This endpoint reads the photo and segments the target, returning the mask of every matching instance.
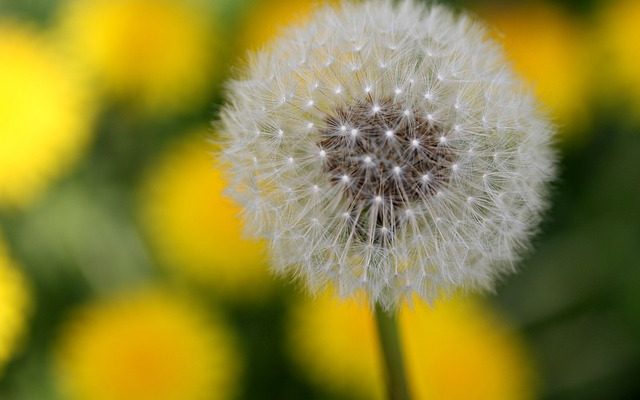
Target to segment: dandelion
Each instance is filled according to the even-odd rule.
[[[498,40],[504,45],[509,60],[513,62],[515,70],[529,81],[540,100],[568,132],[576,133],[588,123],[589,118],[588,103],[591,85],[589,68],[584,68],[590,62],[585,29],[574,19],[559,8],[547,3],[539,2],[533,4],[525,3],[479,10],[496,29]]]
[[[545,208],[545,185],[552,175],[553,158],[549,143],[553,128],[538,111],[536,102],[506,66],[501,50],[489,40],[483,27],[465,16],[456,16],[441,6],[426,8],[405,0],[397,6],[383,0],[320,10],[309,25],[289,32],[269,50],[255,54],[243,78],[230,84],[229,104],[221,111],[225,145],[224,158],[231,167],[232,194],[243,204],[249,232],[270,241],[273,264],[277,271],[291,271],[315,290],[330,282],[345,296],[363,288],[374,302],[392,308],[402,299],[415,293],[430,301],[458,287],[490,289],[497,277],[511,270]]]
[[[464,15],[455,15],[442,6],[422,6],[411,0],[398,2],[375,0],[319,10],[304,27],[292,29],[267,49],[253,55],[243,75],[229,84],[229,102],[221,111],[225,161],[230,165],[231,194],[243,205],[248,232],[269,241],[273,268],[280,273],[292,273],[315,291],[331,284],[344,296],[363,290],[377,309],[377,322],[388,372],[390,398],[408,399],[393,314],[400,302],[415,295],[429,301],[458,289],[491,289],[498,277],[510,271],[527,243],[546,205],[545,189],[554,172],[553,153],[549,145],[553,129],[530,92],[510,69],[499,46],[491,40],[483,26]]]
[[[616,104],[616,106],[627,107],[631,106],[631,115],[638,117],[640,108],[640,76],[638,72],[640,68],[640,60],[637,56],[640,52],[640,29],[637,22],[640,17],[640,3],[632,0],[623,0],[609,3],[606,7],[602,7],[598,17],[598,27],[592,40],[602,48],[599,58],[603,63],[597,65],[598,71],[605,72],[609,84],[603,85],[595,85],[600,90],[599,94],[607,100],[615,104],[615,99],[621,98],[631,104]]]
[[[19,341],[23,335],[26,328],[26,318],[28,314],[30,304],[26,281],[13,261],[9,256],[2,237],[0,235],[0,377],[2,376],[3,368],[5,364],[15,352]]]
[[[4,21],[0,23],[0,100],[0,206],[25,207],[37,200],[52,180],[64,174],[80,156],[91,137],[91,125],[93,118],[93,108],[88,95],[78,80],[47,42],[35,31],[17,23]]]
[[[229,399],[233,397],[239,366],[238,355],[230,333],[222,323],[209,315],[194,301],[157,289],[147,289],[117,296],[90,304],[77,312],[65,324],[56,349],[56,365],[61,391],[70,399],[117,400],[180,400]]]
[[[206,98],[212,72],[215,66],[217,39],[210,8],[206,3],[198,0],[72,0],[60,10],[58,27],[61,44],[95,79],[96,85],[106,97],[151,112],[178,112],[196,106],[200,106]]]
[[[206,136],[204,128],[171,145],[151,167],[143,180],[139,194],[139,216],[148,239],[160,262],[171,270],[214,289],[220,297],[241,301],[258,299],[268,293],[270,284],[263,243],[243,238],[241,221],[237,218],[238,206],[223,194],[226,183],[220,170],[212,167],[211,157],[206,145]]]

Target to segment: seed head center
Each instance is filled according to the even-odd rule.
[[[453,162],[453,154],[447,142],[440,139],[446,134],[437,123],[414,112],[406,114],[407,107],[391,99],[376,102],[366,99],[336,110],[330,115],[326,116],[318,144],[324,153],[324,171],[329,175],[331,182],[342,187],[345,194],[352,199],[353,208],[368,210],[372,207],[380,207],[384,205],[389,209],[428,199],[448,182]]]

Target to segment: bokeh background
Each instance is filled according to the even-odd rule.
[[[236,206],[223,196],[224,178],[215,163],[214,131],[210,124],[224,99],[223,82],[245,63],[247,50],[263,48],[286,24],[304,21],[315,2],[295,0],[0,0],[0,400],[21,400],[381,399],[383,392],[380,358],[370,312],[358,301],[339,302],[329,292],[311,300],[297,285],[269,275],[262,243],[243,240]],[[560,127],[557,146],[562,158],[549,214],[518,274],[505,279],[491,296],[479,297],[460,296],[429,306],[418,303],[401,311],[402,333],[412,391],[416,399],[640,399],[640,31],[640,2],[635,0],[463,1],[449,1],[490,22],[493,36],[504,45],[515,68],[527,79]]]

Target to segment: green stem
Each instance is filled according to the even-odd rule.
[[[375,311],[375,315],[379,338],[385,365],[387,390],[389,400],[408,400],[410,399],[404,366],[397,323],[397,316],[395,312],[386,312],[380,305],[376,304]]]

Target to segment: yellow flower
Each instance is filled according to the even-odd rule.
[[[25,320],[29,310],[30,302],[26,282],[18,268],[10,258],[1,237],[0,238],[0,377],[2,374],[2,370],[5,364],[14,353],[17,343],[23,335],[26,328]]]
[[[147,175],[140,193],[140,208],[141,221],[151,245],[163,264],[213,288],[221,295],[237,299],[258,298],[265,293],[273,279],[269,275],[263,253],[263,243],[243,238],[241,222],[239,218],[240,209],[223,194],[226,184],[221,171],[217,169],[205,134],[194,134],[169,148]]]
[[[485,400],[521,400],[534,398],[534,387],[532,367],[518,338],[511,333],[504,322],[485,305],[476,300],[459,298],[438,303],[433,307],[415,303],[414,308],[404,307],[400,315],[400,327],[408,378],[415,399],[452,400],[464,399]],[[342,393],[349,392],[361,399],[382,399],[385,393],[381,360],[373,317],[365,302],[343,301],[324,293],[318,300],[304,302],[293,311],[289,327],[289,342],[292,356],[314,382]]]
[[[63,174],[79,156],[89,139],[92,109],[81,86],[38,34],[23,26],[5,21],[0,24],[0,206],[24,206],[36,199],[50,180]]]
[[[67,322],[58,343],[56,358],[57,371],[61,390],[72,400],[210,400],[227,399],[232,397],[239,369],[239,363],[232,337],[225,327],[210,317],[194,303],[179,296],[156,290],[145,290],[124,295],[88,305]]]
[[[169,110],[181,111],[204,101],[210,87],[215,56],[216,37],[210,11],[203,3],[193,0],[73,0],[62,10],[60,23],[63,43],[76,58],[95,75],[98,84],[104,92],[118,100],[126,100],[148,111]]]
[[[541,101],[546,105],[565,131],[574,132],[588,124],[588,104],[591,82],[589,82],[589,60],[586,44],[585,33],[580,25],[559,9],[549,4],[538,2],[536,4],[514,5],[479,11],[496,30],[497,38],[504,44],[507,54],[513,63],[516,70],[526,79],[530,81]]]
[[[533,399],[535,386],[531,362],[518,338],[509,330],[507,324],[489,309],[478,301],[460,299],[436,305],[434,311],[423,305],[418,305],[414,311],[403,309],[402,322],[403,339],[406,344],[406,355],[410,377],[414,390],[420,399],[451,399],[502,400]]]
[[[265,45],[292,24],[302,24],[307,20],[315,6],[319,2],[311,0],[258,0],[252,4],[244,18],[243,24],[239,38],[239,45],[241,49],[248,49],[255,50],[260,48]]]
[[[632,99],[635,107],[634,115],[638,115],[640,108],[640,35],[640,3],[636,0],[624,0],[612,2],[601,11],[599,29],[594,37],[602,45],[604,52],[600,58],[602,62],[599,69],[607,80],[596,86],[601,89],[601,94],[609,96],[616,95],[623,100]]]

